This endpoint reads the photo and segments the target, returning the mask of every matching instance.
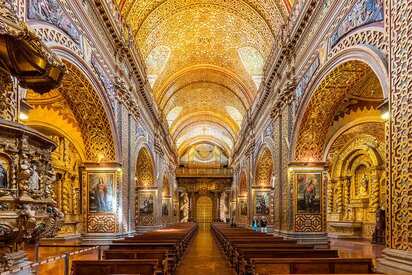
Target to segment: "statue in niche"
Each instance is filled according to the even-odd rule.
[[[35,165],[33,165],[31,175],[29,179],[29,188],[32,190],[39,190],[40,188],[39,181],[40,183],[40,177],[37,171],[37,166]]]
[[[3,167],[2,163],[0,163],[0,188],[7,188],[8,186],[8,180],[7,178],[8,174],[6,168]]]

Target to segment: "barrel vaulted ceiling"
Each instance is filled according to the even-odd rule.
[[[242,119],[255,97],[263,74],[263,66],[270,53],[276,35],[280,27],[287,19],[292,1],[288,0],[116,0],[123,17],[131,28],[138,48],[146,62],[148,78],[153,90],[153,95],[169,124],[171,134],[177,145],[179,154],[185,152],[190,146],[203,143],[214,144],[220,147],[222,151],[229,155],[239,131]]]

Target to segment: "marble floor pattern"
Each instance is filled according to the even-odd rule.
[[[200,275],[230,275],[235,274],[229,266],[224,256],[219,249],[213,238],[208,224],[203,225],[201,224],[198,232],[188,249],[181,263],[177,269],[177,275],[189,275],[193,274]]]

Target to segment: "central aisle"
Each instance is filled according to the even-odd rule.
[[[233,275],[234,273],[229,266],[227,262],[217,246],[210,231],[210,224],[200,224],[198,232],[190,246],[180,265],[177,269],[177,275],[199,274],[216,275]]]

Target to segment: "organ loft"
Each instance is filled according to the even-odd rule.
[[[36,274],[71,275],[102,274],[186,275],[197,274],[237,274],[241,275],[284,274],[412,274],[412,46],[412,2],[406,0],[47,0],[0,0],[0,274]]]

